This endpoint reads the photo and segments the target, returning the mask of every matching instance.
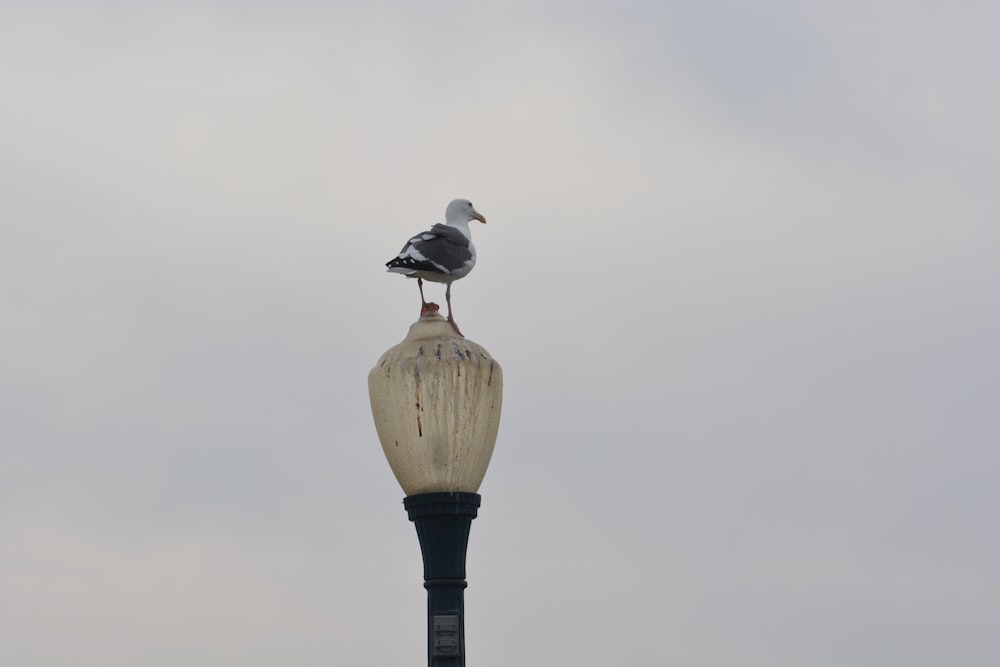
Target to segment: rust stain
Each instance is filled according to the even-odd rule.
[[[415,365],[414,369],[415,391],[415,404],[417,412],[416,416],[418,431],[418,437],[422,437],[422,426],[420,413],[422,409],[421,404],[421,384],[419,368]],[[417,360],[424,350],[421,346]]]

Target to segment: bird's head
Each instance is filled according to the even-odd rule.
[[[477,211],[476,211],[471,202],[465,199],[455,199],[448,204],[446,211],[446,224],[461,224],[475,219],[485,224],[487,219]]]

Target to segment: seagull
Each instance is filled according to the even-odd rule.
[[[476,220],[486,224],[486,218],[475,209],[470,201],[463,199],[455,199],[448,204],[445,214],[445,224],[436,224],[429,230],[416,235],[408,240],[396,257],[386,263],[389,272],[399,273],[411,278],[416,278],[422,301],[421,316],[430,309],[436,310],[438,305],[426,302],[422,287],[424,279],[434,282],[445,283],[447,287],[445,295],[448,307],[447,320],[459,335],[463,335],[454,321],[450,298],[451,283],[466,276],[474,267],[476,260],[476,251],[471,239],[469,221]]]

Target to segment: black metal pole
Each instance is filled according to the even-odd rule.
[[[478,494],[461,492],[433,492],[406,497],[403,502],[410,520],[414,522],[420,543],[424,569],[425,588],[428,592],[428,667],[465,667],[464,606],[464,590],[466,586],[466,555],[471,522],[476,517],[481,498]]]

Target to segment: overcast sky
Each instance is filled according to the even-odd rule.
[[[441,220],[448,200],[466,196],[490,221],[472,228],[480,262],[453,290],[456,317],[467,336],[488,348],[505,368],[504,416],[470,544],[467,631],[469,665],[541,667],[989,667],[1000,664],[1000,482],[1000,249],[999,8],[988,2],[664,2],[340,3],[302,2],[2,2],[0,17],[0,664],[21,667],[382,667],[424,664],[425,600],[417,539],[376,438],[368,404],[366,373],[419,314],[417,287],[382,266],[411,234]]]

